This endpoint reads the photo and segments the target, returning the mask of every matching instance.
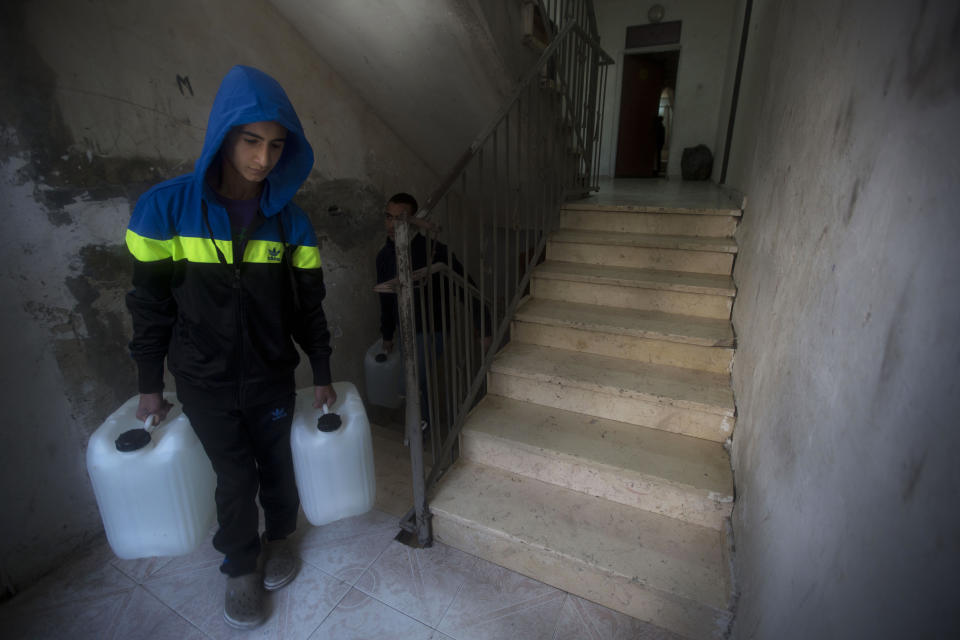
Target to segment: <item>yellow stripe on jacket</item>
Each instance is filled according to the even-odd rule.
[[[142,236],[128,229],[126,233],[126,244],[134,258],[142,262],[150,262],[168,259],[176,261],[185,260],[196,263],[217,263],[219,259],[213,244],[210,238],[179,236],[166,240],[158,240]],[[251,240],[247,243],[243,262],[252,263],[263,263],[282,262],[283,243],[277,241]],[[297,246],[292,255],[292,265],[298,268],[307,269],[320,268],[321,262],[318,247]],[[228,263],[233,263],[233,241],[217,240],[217,244]]]

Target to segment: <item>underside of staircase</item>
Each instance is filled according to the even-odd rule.
[[[730,622],[731,584],[726,531],[734,496],[729,457],[724,445],[732,433],[736,413],[729,375],[735,344],[729,316],[736,291],[730,274],[737,249],[733,236],[740,213],[738,208],[690,208],[590,202],[565,204],[560,227],[548,240],[546,259],[534,272],[529,293],[513,320],[510,343],[496,356],[488,377],[487,395],[471,412],[462,434],[462,457],[440,482],[430,502],[436,539],[577,595],[690,638],[722,638]]]

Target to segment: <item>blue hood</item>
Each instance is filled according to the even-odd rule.
[[[232,68],[223,79],[211,109],[202,153],[195,165],[194,176],[201,189],[201,193],[205,193],[205,179],[207,171],[216,158],[226,136],[234,126],[255,122],[274,121],[285,127],[288,133],[281,158],[266,179],[261,199],[261,210],[265,216],[273,216],[289,202],[310,173],[314,163],[313,150],[305,137],[299,120],[285,92],[278,82],[264,72],[251,67],[238,65]]]

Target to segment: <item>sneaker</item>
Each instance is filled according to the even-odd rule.
[[[290,583],[297,575],[299,568],[299,561],[293,551],[291,542],[289,538],[273,541],[268,541],[264,533],[263,540],[263,552],[264,556],[263,573],[263,588],[269,591],[280,589]]]
[[[236,577],[227,577],[224,610],[224,618],[227,624],[238,629],[249,629],[257,626],[264,622],[265,618],[264,593],[259,573],[255,572]]]

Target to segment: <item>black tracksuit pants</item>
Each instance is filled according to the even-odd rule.
[[[183,408],[211,462],[217,478],[215,498],[219,528],[213,539],[213,546],[226,556],[220,570],[229,576],[239,576],[255,571],[260,548],[259,517],[256,501],[257,494],[264,510],[265,528],[268,539],[282,539],[295,531],[300,502],[295,482],[290,436],[295,400],[295,395],[291,394],[273,402],[250,408],[224,410],[184,403]]]

